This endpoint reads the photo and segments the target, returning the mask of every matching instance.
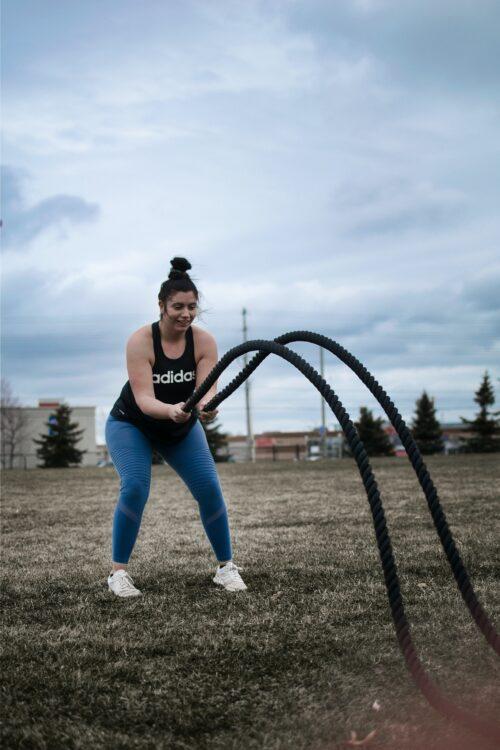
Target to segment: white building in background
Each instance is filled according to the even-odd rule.
[[[13,468],[35,468],[42,463],[38,457],[36,451],[40,446],[34,442],[34,439],[40,439],[40,435],[48,435],[47,423],[50,415],[54,413],[59,406],[66,402],[62,399],[47,398],[39,400],[38,407],[19,407],[25,416],[26,424],[23,430],[23,436],[16,447],[13,464]],[[83,429],[84,431],[75,447],[79,450],[85,450],[80,466],[96,466],[98,459],[98,453],[96,443],[95,420],[95,406],[70,406],[71,412],[70,421],[78,424],[78,429]]]

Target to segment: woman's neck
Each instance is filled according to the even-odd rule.
[[[178,343],[182,341],[185,337],[186,332],[187,328],[183,330],[175,330],[175,324],[170,324],[170,322],[164,319],[159,322],[159,327],[161,338],[167,342],[172,343]]]

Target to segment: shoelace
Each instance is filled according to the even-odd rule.
[[[120,588],[120,590],[129,590],[133,588],[135,588],[132,580],[129,574],[127,573],[124,575],[119,577],[118,582],[118,584]]]
[[[233,563],[233,566],[226,571],[226,576],[229,578],[236,580],[241,580],[241,579],[238,572],[239,570],[243,570],[244,569],[240,567]]]

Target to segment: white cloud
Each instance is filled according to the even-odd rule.
[[[208,310],[202,323],[217,336],[220,354],[241,341],[241,307],[248,308],[249,338],[272,338],[287,330],[310,329],[332,336],[362,360],[409,413],[420,388],[426,387],[449,417],[475,408],[470,399],[484,368],[499,368],[498,249],[497,103],[489,93],[494,55],[487,4],[444,5],[371,1],[153,4],[149,13],[125,0],[119,14],[105,14],[94,2],[59,9],[43,38],[38,32],[36,7],[28,15],[12,3],[8,12],[22,14],[22,23],[7,21],[5,154],[11,164],[27,170],[26,203],[41,206],[52,196],[71,195],[101,208],[97,221],[64,230],[54,226],[4,258],[5,366],[22,398],[31,402],[50,393],[108,408],[125,379],[124,342],[132,330],[156,318],[158,291],[173,255],[188,256]],[[299,428],[318,419],[318,395],[290,365],[270,356],[254,376],[256,430],[283,425]],[[328,354],[327,373],[354,416],[366,393]],[[224,426],[236,432],[244,427],[243,392],[234,395],[221,411]],[[294,349],[318,367],[318,348],[297,344]],[[26,351],[32,357],[34,377],[25,367]],[[431,38],[437,56],[422,54]],[[460,58],[465,37],[470,60]]]

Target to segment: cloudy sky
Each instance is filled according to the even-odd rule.
[[[500,5],[494,0],[202,0],[88,0],[63,4],[57,0],[3,0],[3,151],[2,372],[23,404],[36,404],[39,397],[63,397],[72,405],[96,405],[98,439],[102,440],[104,420],[127,377],[124,346],[132,331],[157,319],[157,295],[175,254],[189,258],[204,312],[199,323],[217,337],[219,356],[243,340],[241,307],[248,309],[248,337],[271,339],[289,330],[307,329],[331,336],[358,357],[383,385],[409,423],[423,388],[434,398],[441,422],[475,414],[474,394],[486,369],[500,396],[500,204],[499,49]],[[251,379],[254,431],[313,428],[320,420],[320,396],[296,369],[280,358],[268,357]],[[381,416],[380,406],[344,365],[326,352],[325,376],[354,419],[364,404]],[[246,430],[243,387],[218,410],[222,428],[234,434]],[[307,343],[290,346],[319,369],[319,349]],[[221,376],[219,389],[240,369],[241,359]]]

